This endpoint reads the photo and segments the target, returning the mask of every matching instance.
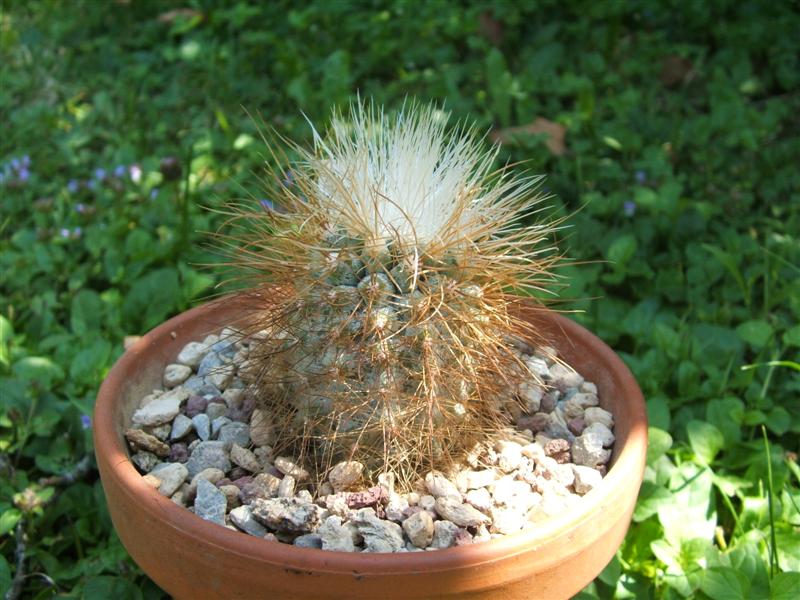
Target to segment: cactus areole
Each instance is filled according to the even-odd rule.
[[[497,147],[487,150],[485,142],[468,126],[445,130],[446,115],[432,107],[407,106],[393,118],[374,108],[358,105],[344,118],[335,115],[328,134],[315,133],[312,151],[294,147],[301,159],[270,170],[270,201],[255,207],[234,203],[218,239],[248,288],[250,310],[240,327],[257,341],[248,357],[247,381],[273,425],[275,451],[290,451],[321,479],[338,460],[356,460],[364,464],[372,478],[389,471],[404,488],[429,469],[448,470],[478,444],[488,442],[522,410],[516,386],[531,375],[520,357],[521,340],[537,339],[528,322],[516,317],[514,307],[525,296],[552,289],[552,268],[558,257],[552,242],[555,224],[534,221],[543,198],[535,192],[541,177],[516,177],[508,168],[494,169]]]

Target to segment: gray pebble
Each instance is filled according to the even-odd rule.
[[[201,441],[207,441],[210,437],[210,421],[207,414],[200,413],[191,419],[194,429]]]
[[[355,547],[351,530],[343,525],[340,517],[333,515],[327,518],[318,531],[321,541],[321,546],[323,550],[350,552],[354,551]]]
[[[241,530],[251,535],[258,537],[262,537],[268,533],[268,530],[252,516],[252,511],[249,505],[242,505],[230,511],[229,515],[232,523]]]
[[[217,468],[226,473],[231,467],[228,453],[230,445],[224,442],[216,441],[199,442],[193,450],[189,459],[186,464],[190,477],[192,477],[201,471],[207,468]]]
[[[215,485],[204,479],[198,480],[196,497],[194,502],[195,514],[208,521],[216,523],[221,525],[225,525],[225,514],[227,505],[227,501],[226,497]]]
[[[183,414],[178,414],[174,419],[172,425],[170,436],[171,440],[179,440],[188,434],[191,430],[193,426],[192,421],[190,418]]]
[[[372,508],[363,508],[353,514],[352,521],[356,526],[363,537],[366,552],[377,552],[381,553],[396,552],[404,548],[403,530],[398,524],[378,518]]]
[[[223,417],[219,417],[213,420],[211,424],[211,435],[212,439],[217,439],[220,431],[222,427],[232,422],[228,417],[224,416]],[[225,441],[234,441],[234,443],[239,443],[232,440],[222,440]],[[249,444],[238,444],[244,446]]]
[[[234,421],[223,425],[219,431],[218,438],[220,441],[229,442],[245,447],[250,444],[250,427],[244,423]]]
[[[188,474],[187,468],[182,463],[163,463],[151,469],[150,475],[156,477],[160,482],[158,492],[165,496],[172,496],[184,482]]]
[[[450,521],[444,520],[434,521],[434,534],[429,548],[439,549],[443,549],[451,547],[455,544],[455,540],[459,527]]]
[[[321,536],[315,533],[312,533],[299,536],[294,540],[293,545],[303,548],[308,548],[321,549],[323,546]]]
[[[147,451],[139,451],[131,456],[132,462],[136,465],[139,470],[145,473],[148,473],[158,464],[159,460],[157,456],[151,452]]]

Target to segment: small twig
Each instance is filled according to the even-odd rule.
[[[27,576],[25,572],[26,545],[25,540],[25,518],[21,517],[17,523],[15,531],[16,545],[15,553],[16,563],[15,574],[10,587],[3,600],[17,600],[21,595],[24,582]],[[91,457],[87,454],[69,470],[60,475],[39,479],[39,485],[46,486],[64,487],[72,484],[86,476],[91,468]],[[38,574],[52,585],[56,585],[52,579],[44,574]],[[49,501],[56,496],[54,495]]]
[[[20,518],[15,529],[16,547],[15,551],[16,565],[16,571],[10,587],[5,596],[5,600],[16,600],[20,597],[25,577],[25,556],[26,548],[24,538],[24,518]]]
[[[49,477],[39,479],[39,484],[43,486],[54,486],[58,487],[70,485],[75,482],[85,477],[88,473],[91,467],[91,459],[89,455],[86,455],[70,470],[60,475]]]

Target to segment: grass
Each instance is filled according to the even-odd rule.
[[[577,264],[562,271],[570,280],[559,304],[615,348],[635,373],[647,398],[651,429],[648,468],[629,534],[615,559],[581,598],[792,598],[800,595],[800,471],[797,464],[800,428],[800,209],[800,63],[797,4],[756,1],[593,3],[470,4],[460,9],[443,2],[263,3],[189,1],[185,2],[3,2],[0,20],[0,174],[0,554],[0,591],[8,590],[18,569],[18,541],[24,541],[22,597],[155,598],[162,594],[130,561],[112,529],[91,457],[91,411],[97,387],[129,335],[140,334],[209,294],[221,275],[195,266],[211,260],[200,232],[215,228],[215,214],[204,209],[256,189],[263,148],[248,110],[292,139],[310,139],[302,111],[318,124],[359,94],[393,109],[409,97],[444,102],[456,119],[470,118],[505,141],[500,159],[546,175],[555,217],[572,214],[562,243]]]

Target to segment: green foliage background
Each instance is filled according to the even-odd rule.
[[[526,125],[541,117],[565,128],[567,152],[551,155],[542,136],[521,133],[503,147],[502,158],[548,176],[554,215],[574,213],[563,242],[568,255],[582,263],[562,270],[569,279],[560,304],[615,348],[635,373],[648,401],[652,429],[647,473],[630,531],[618,555],[581,598],[800,598],[800,470],[797,463],[800,415],[800,14],[798,2],[763,0],[465,3],[402,0],[289,2],[88,0],[71,2],[3,2],[0,18],[0,210],[0,592],[8,590],[16,569],[17,533],[24,533],[26,560],[23,597],[149,598],[163,595],[128,558],[112,529],[95,469],[73,485],[56,488],[41,479],[69,471],[92,451],[90,417],[97,387],[122,349],[123,336],[141,334],[208,295],[220,274],[195,266],[210,259],[200,232],[216,228],[215,216],[201,208],[259,190],[256,178],[263,150],[251,112],[293,139],[309,140],[310,130],[301,113],[323,125],[333,106],[345,107],[358,93],[394,109],[407,97],[443,102],[455,117],[474,120],[487,129]]]

